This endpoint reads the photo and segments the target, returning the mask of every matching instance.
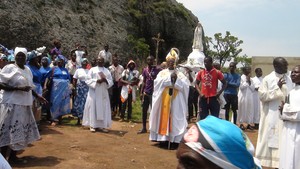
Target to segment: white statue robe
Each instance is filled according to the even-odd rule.
[[[253,99],[254,105],[253,103],[254,111],[254,117],[253,121],[255,124],[259,124],[260,120],[261,103],[259,98],[258,91],[259,90],[254,90],[253,95]],[[259,88],[262,82],[263,78],[262,77],[258,77],[256,76],[252,78],[253,83],[255,87],[255,88]]]
[[[86,83],[89,87],[89,92],[88,92],[84,110],[82,125],[85,126],[96,128],[109,128],[111,125],[111,111],[109,95],[108,90],[113,84],[112,76],[111,75],[109,70],[103,67],[99,67],[98,66],[91,68],[88,73]],[[96,80],[101,79],[101,78],[99,74],[101,71],[106,77],[108,83],[104,82],[100,84],[96,82],[98,81]]]
[[[186,76],[182,73],[177,71],[177,79],[174,85],[173,96],[168,95],[169,89],[172,85],[170,76],[175,70],[163,69],[165,70],[161,70],[154,81],[154,90],[152,98],[153,100],[152,105],[153,105],[152,109],[150,113],[149,121],[150,135],[149,139],[157,141],[167,141],[179,143],[181,140],[186,129],[188,125],[187,121],[188,109],[188,101],[189,87],[190,83]],[[171,111],[165,111],[164,107],[169,107]],[[167,97],[171,97],[170,101],[165,102]],[[171,112],[170,119],[169,121],[169,113]]]
[[[242,123],[252,124],[253,122],[254,111],[253,106],[253,92],[255,89],[254,85],[252,80],[250,78],[250,83],[251,84],[247,83],[246,75],[243,74],[241,77],[240,85],[238,95],[238,120],[241,124]]]
[[[280,169],[298,169],[300,166],[300,103],[300,85],[296,85],[294,89],[290,91],[288,99],[290,103],[285,103],[282,114],[281,118],[283,121],[282,140],[281,144],[280,157]]]
[[[268,75],[264,78],[262,84],[258,90],[261,102],[262,102],[260,122],[260,127],[258,132],[258,136],[256,150],[256,157],[261,161],[261,165],[266,167],[279,168],[279,162],[280,140],[283,126],[283,122],[279,118],[280,113],[278,109],[282,101],[284,101],[287,94],[292,88],[293,85],[289,75],[289,73],[285,74],[278,74],[273,71]],[[281,77],[284,77],[286,84],[285,83],[280,90],[277,84]]]

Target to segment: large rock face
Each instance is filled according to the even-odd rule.
[[[20,0],[16,1],[6,0],[1,0],[0,13],[0,43],[9,48],[17,46],[24,46],[32,49],[44,45],[50,49],[52,40],[57,39],[61,40],[63,53],[67,55],[77,42],[84,44],[88,47],[90,57],[96,56],[99,50],[103,49],[104,44],[109,43],[112,53],[117,53],[127,59],[136,55],[132,50],[132,46],[128,41],[128,36],[132,35],[139,38],[144,38],[150,47],[150,54],[155,55],[155,43],[151,38],[159,33],[165,41],[160,48],[159,53],[160,60],[163,61],[166,54],[171,47],[177,47],[181,52],[181,59],[186,58],[191,51],[193,32],[198,20],[192,13],[184,8],[174,0],[165,0],[161,1],[155,0],[59,0]],[[143,15],[138,17],[132,10]],[[134,56],[134,58],[141,57],[146,56]]]

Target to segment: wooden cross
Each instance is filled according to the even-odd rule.
[[[156,66],[158,63],[158,50],[160,42],[165,42],[163,41],[165,40],[160,38],[160,32],[159,34],[158,32],[157,37],[152,37],[152,39],[156,41],[156,54],[155,52],[156,56]]]

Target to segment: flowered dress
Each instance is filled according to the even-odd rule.
[[[87,96],[87,95],[89,88],[87,84],[85,83],[88,71],[88,69],[87,69],[80,68],[76,70],[73,77],[75,79],[77,79],[77,83],[76,90],[77,94],[75,98],[75,100],[73,106],[72,113],[73,115],[82,119],[83,115],[84,108]]]

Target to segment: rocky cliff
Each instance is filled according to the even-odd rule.
[[[52,46],[51,43],[53,39],[59,39],[62,43],[62,49],[65,55],[78,42],[87,46],[89,51],[89,57],[96,56],[99,50],[103,49],[105,43],[109,43],[112,53],[117,53],[126,59],[140,57],[145,57],[148,53],[137,53],[133,44],[128,42],[128,37],[134,37],[134,39],[144,39],[143,43],[149,45],[149,49],[150,54],[155,55],[155,41],[151,38],[160,33],[164,41],[159,49],[159,57],[162,62],[166,54],[171,47],[177,47],[181,52],[181,58],[186,58],[191,51],[193,32],[198,20],[192,13],[179,4],[174,0],[13,0],[1,0],[0,11],[0,43],[9,48],[17,46],[25,46],[32,49],[46,44],[49,50]]]

